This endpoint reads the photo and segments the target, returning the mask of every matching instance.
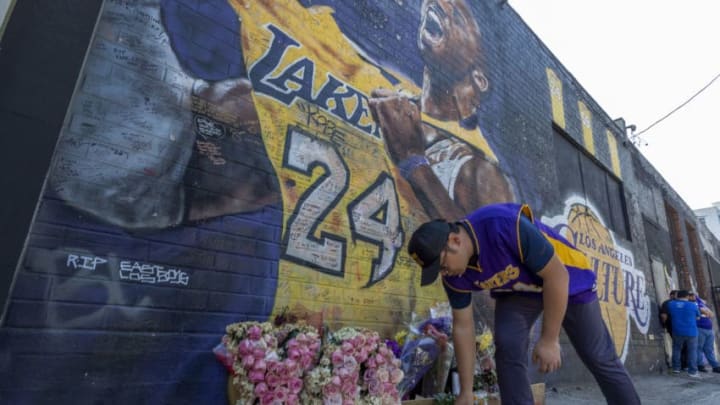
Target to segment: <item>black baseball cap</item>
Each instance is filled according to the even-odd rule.
[[[414,232],[410,239],[408,246],[408,254],[422,267],[421,286],[425,286],[431,284],[437,279],[440,269],[441,254],[447,243],[451,229],[451,225],[444,220],[433,220],[422,225]]]

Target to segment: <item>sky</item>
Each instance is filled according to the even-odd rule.
[[[612,119],[623,117],[627,125],[634,124],[639,133],[690,98],[720,73],[720,0],[689,0],[685,1],[663,0],[509,0],[510,4],[555,56],[573,75]],[[639,136],[636,146],[687,204],[694,209],[709,207],[714,202],[720,202],[720,179],[715,177],[720,170],[720,77],[715,82],[681,109]]]

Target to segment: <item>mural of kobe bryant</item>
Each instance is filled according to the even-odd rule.
[[[516,193],[506,175],[501,171],[498,160],[479,127],[476,115],[484,94],[490,86],[486,72],[480,28],[466,2],[461,0],[427,0],[422,3],[419,29],[417,35],[417,46],[424,65],[422,79],[422,93],[419,97],[383,89],[376,89],[370,102],[371,112],[381,128],[389,155],[412,187],[430,217],[458,218],[478,207],[489,203],[513,200]]]
[[[479,95],[488,89],[488,83],[485,75],[480,30],[468,6],[464,1],[442,0],[425,0],[422,5],[421,23],[418,34],[417,45],[425,65],[425,72],[431,82],[424,99],[445,97],[446,103],[435,103],[434,108],[445,111],[445,117],[450,118],[453,113],[447,110],[456,109],[457,119],[466,118],[472,114],[471,108],[479,104]],[[450,95],[437,95],[439,87],[455,89],[453,96],[462,96],[456,101],[449,101]],[[462,83],[467,86],[455,86],[454,83]],[[465,93],[460,93],[460,89],[465,89]],[[433,101],[445,101],[441,99]]]
[[[195,11],[176,0],[147,1],[135,10],[107,1],[101,23],[108,31],[137,32],[139,37],[134,44],[120,45],[107,40],[102,32],[96,37],[92,54],[86,68],[88,83],[75,97],[74,126],[65,131],[58,147],[52,181],[53,189],[65,202],[108,223],[130,231],[155,231],[233,214],[253,212],[280,200],[280,191],[276,175],[262,143],[258,118],[251,96],[251,84],[247,78],[239,42],[239,21],[227,2],[220,0],[207,1]],[[93,71],[112,53],[130,56],[147,70],[141,72],[132,61],[126,67],[118,57],[110,80],[100,81],[101,73]],[[148,69],[160,67],[167,71],[165,80],[150,80]],[[119,104],[124,108],[112,108],[96,100],[103,98]],[[212,19],[214,23],[196,28],[204,19]],[[88,158],[78,159],[82,151]],[[112,155],[121,156],[110,161]]]
[[[425,0],[422,4],[416,44],[423,63],[422,90],[419,98],[386,89],[376,89],[370,102],[371,113],[381,128],[388,153],[404,178],[408,181],[429,217],[454,220],[479,207],[491,203],[513,201],[517,194],[508,177],[501,169],[498,159],[480,128],[478,117],[480,105],[491,84],[488,79],[480,28],[467,3],[462,0]],[[480,316],[490,320],[494,303],[487,295],[481,295],[474,301]]]

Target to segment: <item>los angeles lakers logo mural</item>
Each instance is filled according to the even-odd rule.
[[[646,280],[642,271],[635,268],[635,261],[632,252],[619,245],[611,231],[604,225],[603,220],[592,206],[586,203],[584,198],[574,197],[567,200],[564,214],[554,217],[541,219],[545,223],[552,226],[587,255],[597,276],[597,292],[603,316],[614,342],[618,354],[623,361],[626,357],[631,333],[630,320],[631,318],[641,334],[647,334],[651,312],[649,297],[646,290]]]

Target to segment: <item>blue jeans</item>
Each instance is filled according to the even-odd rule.
[[[698,337],[697,364],[698,366],[702,365],[702,358],[703,354],[712,368],[720,367],[720,363],[716,360],[714,352],[714,337],[713,330],[711,329],[698,328]]]
[[[543,309],[543,300],[519,295],[508,294],[496,298],[495,318],[496,364],[502,405],[532,405],[533,401],[528,374],[528,363],[529,335],[531,328]],[[613,341],[602,318],[598,300],[583,304],[569,304],[563,322],[563,327],[578,355],[595,378],[609,404],[635,405],[640,404],[640,400],[630,377],[616,353]]]
[[[681,352],[683,344],[687,344],[688,362],[688,373],[693,374],[698,373],[697,363],[698,355],[691,355],[698,352],[697,346],[698,340],[697,336],[683,336],[673,335],[672,362],[673,371],[679,371],[681,368]]]

